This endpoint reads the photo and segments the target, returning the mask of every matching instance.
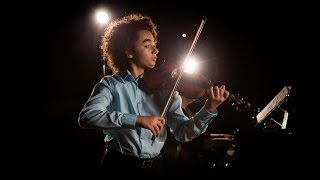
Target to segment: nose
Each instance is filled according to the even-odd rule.
[[[153,53],[156,54],[160,53],[159,52],[158,48],[156,47],[154,47]]]

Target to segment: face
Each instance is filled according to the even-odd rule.
[[[143,69],[143,70],[152,68],[156,65],[157,55],[159,51],[156,47],[155,43],[154,38],[150,32],[146,30],[141,30],[137,32],[137,39],[134,43],[132,52],[130,52],[129,58],[133,61],[132,65],[139,69]]]

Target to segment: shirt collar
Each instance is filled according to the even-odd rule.
[[[141,75],[136,79],[133,77],[132,73],[128,70],[125,72],[120,73],[118,74],[122,77],[123,81],[129,80],[133,80],[137,82],[139,79],[143,77],[143,74]]]

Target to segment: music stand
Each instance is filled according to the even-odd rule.
[[[292,86],[288,85],[290,86],[284,86],[280,92],[259,112],[256,117],[257,122],[256,126],[263,127],[269,129],[276,130],[280,128],[282,129],[286,129],[289,113],[287,109],[282,108],[282,105],[284,101],[288,98],[292,88]],[[281,113],[276,113],[276,110],[278,110],[279,109],[282,111],[277,111]],[[267,122],[266,119],[270,119]],[[279,118],[280,119],[282,120],[280,122]]]

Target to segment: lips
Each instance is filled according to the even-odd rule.
[[[156,61],[157,61],[157,57],[156,57],[151,60]]]

